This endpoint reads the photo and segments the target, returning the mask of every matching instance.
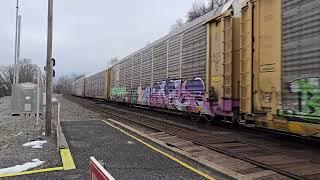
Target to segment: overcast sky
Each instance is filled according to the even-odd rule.
[[[138,49],[168,33],[171,25],[179,18],[185,18],[186,11],[191,8],[192,0],[54,0],[54,30],[53,37],[54,41],[53,54],[57,61],[56,70],[58,75],[74,72],[77,73],[83,72],[88,74],[102,69],[106,66],[109,59],[114,56],[121,58],[126,56]],[[47,4],[47,0],[20,0],[20,12],[22,15],[21,58],[26,57],[32,59],[34,63],[39,65],[44,66],[46,58]],[[16,0],[0,0],[0,65],[13,63],[14,59],[15,6]]]

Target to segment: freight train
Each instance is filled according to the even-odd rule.
[[[74,95],[104,99],[111,101],[116,101],[199,114],[209,119],[217,118],[243,124],[252,124],[256,127],[260,127],[308,136],[320,137],[320,10],[320,0],[251,0],[243,3],[239,17],[234,15],[233,7],[230,3],[195,20],[185,25],[180,29],[169,34],[124,58],[118,63],[96,74],[79,79],[72,84]]]

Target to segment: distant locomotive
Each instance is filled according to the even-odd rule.
[[[217,116],[235,123],[255,124],[256,126],[294,133],[303,135],[320,137],[320,22],[320,1],[316,0],[301,1],[279,0],[258,0],[254,1],[248,1],[243,5],[240,17],[234,17],[231,4],[214,11],[210,12],[178,30],[167,35],[124,58],[121,62],[101,72],[78,80],[73,83],[73,93],[78,96],[83,96],[157,107],[195,113],[211,119]]]

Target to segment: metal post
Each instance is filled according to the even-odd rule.
[[[57,121],[57,126],[58,128],[56,129],[60,128],[61,124],[60,126],[60,101],[56,102],[59,103],[56,105],[58,105],[57,109],[58,107],[57,112],[58,110],[57,117],[58,115],[57,119],[58,123]]]
[[[39,123],[39,117],[40,101],[40,82],[41,72],[40,67],[38,67],[37,80],[37,86],[38,84],[37,91],[37,100],[36,115],[36,125],[40,124]]]
[[[16,82],[16,73],[17,69],[16,71],[17,67],[16,69],[17,59],[17,47],[18,31],[18,22],[19,6],[19,0],[17,0],[16,7],[16,23],[15,38],[15,49],[14,64],[14,74],[13,83],[15,86]]]
[[[51,61],[52,55],[52,35],[53,11],[53,0],[48,0],[48,23],[47,46],[47,55],[46,74],[46,114],[46,136],[50,136],[51,134],[51,127],[52,111],[51,113],[52,99],[52,59]]]
[[[18,29],[17,44],[17,53],[16,62],[17,60],[16,65],[16,84],[19,84],[19,70],[20,66],[19,68],[20,53],[20,49],[21,35],[21,15],[18,15]]]

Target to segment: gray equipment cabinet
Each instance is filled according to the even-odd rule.
[[[18,84],[14,85],[12,93],[11,105],[12,115],[36,115],[37,111],[37,96],[38,86],[37,84],[29,83],[20,83],[22,84]],[[39,114],[43,114],[42,88],[39,88]]]

